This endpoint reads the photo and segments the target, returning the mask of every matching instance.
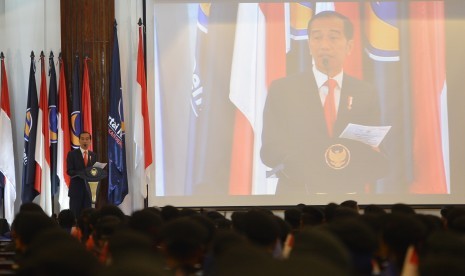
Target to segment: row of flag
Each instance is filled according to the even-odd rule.
[[[87,62],[91,60],[86,57],[84,63],[82,90],[79,83],[79,58],[76,57],[73,69],[72,104],[70,112],[68,109],[66,84],[63,61],[60,54],[59,61],[59,75],[58,86],[53,52],[50,53],[48,71],[50,83],[47,91],[45,57],[43,51],[40,56],[40,79],[39,96],[37,92],[35,75],[36,69],[34,52],[31,56],[27,102],[24,130],[24,143],[21,199],[22,203],[31,202],[39,195],[39,205],[51,216],[53,197],[58,194],[58,200],[61,210],[69,208],[68,190],[70,178],[66,172],[66,159],[68,152],[74,148],[79,148],[79,135],[83,130],[92,134],[91,92]],[[108,115],[108,149],[109,179],[108,202],[117,205],[121,204],[128,192],[128,186],[126,160],[124,117],[119,53],[116,23],[115,21],[114,30],[113,52],[110,76],[110,103]],[[14,203],[16,199],[16,187],[9,93],[3,53],[1,58],[0,147],[0,186],[4,201],[5,218],[11,223],[14,217]],[[145,172],[141,182],[141,196],[147,196],[145,187],[150,179],[149,169],[152,163],[150,128],[148,112],[142,32],[143,27],[139,26],[139,43],[137,63],[137,88],[134,92],[134,121],[142,125],[135,128],[134,141],[136,148],[135,168],[142,167]]]
[[[447,96],[445,73],[444,3],[439,1],[418,1],[406,3],[377,1],[368,3],[352,2],[310,2],[297,3],[253,3],[229,4],[225,3],[199,4],[198,13],[196,51],[191,98],[191,119],[189,123],[189,139],[185,195],[210,193],[236,195],[261,194],[273,194],[275,182],[264,174],[267,169],[259,159],[262,113],[268,86],[275,79],[308,69],[311,59],[308,50],[307,24],[313,15],[324,10],[334,10],[347,16],[354,25],[354,48],[344,65],[345,72],[358,78],[368,80],[376,86],[380,99],[383,124],[394,126],[385,142],[386,150],[390,155],[390,174],[374,188],[376,193],[391,192],[406,192],[428,194],[449,193],[449,173],[447,167],[448,138],[447,133],[447,106],[442,103]],[[226,21],[234,24],[221,24]],[[223,186],[217,183],[230,183]],[[221,128],[221,132],[214,131]]]

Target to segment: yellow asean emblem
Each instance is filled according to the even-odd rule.
[[[98,172],[99,171],[95,168],[93,168],[90,170],[90,174],[95,177],[96,175],[97,177]]]
[[[325,158],[327,165],[331,168],[336,170],[343,169],[349,164],[350,160],[350,153],[349,149],[345,146],[341,144],[334,144],[327,148],[326,152],[325,153]]]

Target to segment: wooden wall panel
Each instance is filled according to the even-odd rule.
[[[80,64],[79,81],[82,87],[83,61],[87,55],[90,59],[88,63],[91,96],[93,134],[93,147],[98,156],[99,161],[107,162],[107,119],[109,92],[109,79],[111,60],[111,53],[113,37],[113,27],[115,15],[115,7],[114,0],[61,0],[61,42],[62,54],[64,62],[67,85],[69,110],[71,110],[72,102],[72,71],[74,64],[75,56],[79,57]],[[102,181],[97,207],[106,204],[108,181]]]

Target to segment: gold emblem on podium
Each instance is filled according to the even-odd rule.
[[[325,160],[328,166],[333,169],[338,170],[343,169],[348,166],[348,165],[350,161],[350,153],[349,149],[345,146],[341,144],[334,144],[327,148],[326,152],[325,153]]]
[[[93,168],[90,170],[90,174],[95,177],[96,175],[97,177],[98,172],[99,171],[95,168]]]

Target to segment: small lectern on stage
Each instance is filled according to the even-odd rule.
[[[104,170],[98,167],[87,167],[84,172],[79,174],[78,176],[84,180],[86,184],[86,189],[91,199],[92,205],[94,207],[95,207],[96,201],[99,191],[99,187],[100,181],[108,176],[108,173]]]

